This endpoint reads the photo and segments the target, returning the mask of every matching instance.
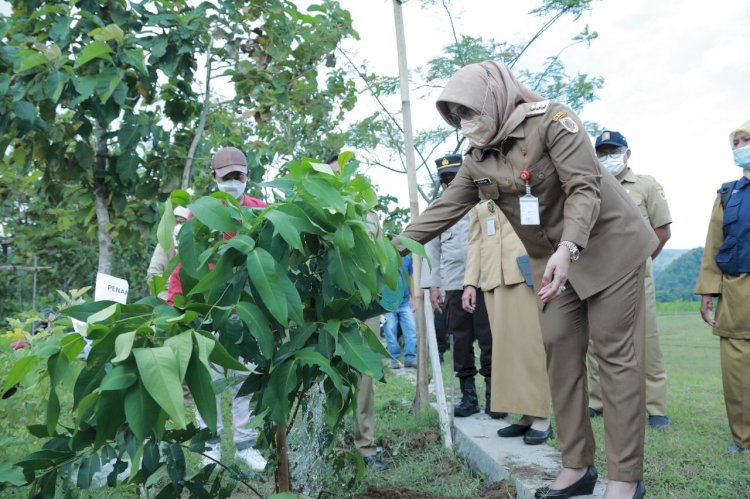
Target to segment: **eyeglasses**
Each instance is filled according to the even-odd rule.
[[[616,150],[608,152],[597,152],[596,155],[599,160],[604,160],[609,159],[611,160],[620,159],[621,156],[626,153],[627,149],[621,148]]]
[[[461,120],[468,120],[473,118],[479,114],[478,112],[464,105],[460,105],[454,109],[454,111],[449,114],[449,118],[452,122],[460,125]]]

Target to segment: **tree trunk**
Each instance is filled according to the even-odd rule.
[[[286,429],[283,425],[278,425],[276,433],[276,452],[278,460],[278,466],[276,472],[276,493],[291,492],[291,480],[289,466]]]
[[[112,240],[109,232],[110,220],[107,204],[107,189],[105,180],[103,173],[106,169],[106,160],[108,155],[108,151],[106,143],[103,137],[104,130],[98,127],[96,128],[96,160],[94,163],[95,202],[97,223],[97,235],[99,250],[98,272],[107,274],[111,274],[112,268]]]
[[[198,127],[190,145],[181,181],[181,189],[186,190],[189,186],[191,171],[195,153],[200,142],[203,132],[205,128],[205,124],[210,105],[210,85],[212,69],[212,61],[211,57],[212,47],[212,41],[209,41],[206,57],[206,83],[204,100]]]

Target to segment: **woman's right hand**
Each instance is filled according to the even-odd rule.
[[[713,304],[713,296],[709,295],[702,295],[701,302],[700,312],[703,319],[709,326],[714,327],[716,323],[716,321],[713,316],[714,309]]]

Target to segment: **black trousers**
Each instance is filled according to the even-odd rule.
[[[454,347],[454,370],[458,378],[468,378],[473,377],[477,374],[474,351],[474,340],[478,342],[480,349],[480,366],[479,373],[488,379],[491,374],[492,342],[492,336],[483,293],[477,289],[476,311],[472,314],[467,312],[462,308],[461,299],[463,290],[454,290],[446,291],[445,304],[445,312],[447,316],[448,332],[453,335]]]
[[[434,310],[434,324],[438,349],[439,353],[441,356],[449,349],[448,336],[448,331],[446,318],[446,314]]]

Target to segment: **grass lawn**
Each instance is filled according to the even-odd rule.
[[[668,412],[673,426],[664,432],[647,428],[646,439],[645,479],[649,498],[750,498],[750,453],[731,455],[725,451],[731,442],[723,401],[719,361],[719,341],[703,323],[697,313],[659,315],[661,342],[668,374]],[[412,413],[413,385],[409,379],[390,375],[386,384],[376,384],[376,427],[378,443],[383,449],[382,458],[391,468],[384,473],[367,468],[359,484],[350,490],[324,474],[322,497],[403,497],[424,498],[440,496],[469,497],[514,497],[498,490],[488,490],[482,477],[472,471],[462,458],[442,448],[436,414],[432,412],[416,419]],[[43,409],[31,399],[0,402],[0,462],[15,459],[32,448],[34,439],[24,429],[24,425],[43,420]],[[597,440],[597,469],[606,477],[602,418],[595,418],[593,425]],[[119,487],[92,492],[81,491],[80,497],[136,497],[133,487]],[[345,450],[352,450],[351,420],[348,420],[335,447]],[[264,480],[254,482],[264,494],[272,492],[273,476],[265,475]],[[188,469],[194,471],[200,466],[198,456],[189,456]],[[225,450],[232,451],[231,436],[226,432],[221,441]],[[447,392],[451,375],[447,363],[442,367]],[[17,489],[9,497],[25,497],[29,489]],[[484,387],[480,376],[477,387],[484,407]],[[253,497],[240,488],[234,497]]]

